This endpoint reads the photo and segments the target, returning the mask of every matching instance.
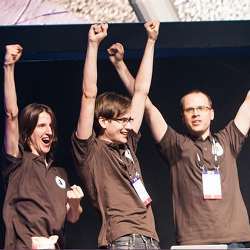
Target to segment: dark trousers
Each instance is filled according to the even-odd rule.
[[[230,244],[226,244],[228,245],[228,249],[239,248],[245,248],[245,244],[243,243],[228,243]]]
[[[157,241],[154,239],[143,235],[135,234],[131,234],[129,235],[123,236],[112,242],[112,243],[109,248],[112,249],[160,249],[158,241]]]

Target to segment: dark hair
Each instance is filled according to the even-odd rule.
[[[205,92],[198,89],[194,89],[188,92],[184,95],[182,97],[180,100],[180,108],[182,113],[183,111],[183,105],[184,99],[187,95],[195,93],[195,94],[199,94],[200,93],[206,96],[208,100],[210,106],[212,109],[212,100],[210,96]]]
[[[130,107],[131,103],[131,99],[129,97],[113,92],[105,92],[96,97],[95,109],[94,128],[96,133],[99,134],[101,129],[98,119],[101,117],[108,119],[116,118],[126,113]]]
[[[22,110],[22,111],[19,118],[19,126],[20,136],[19,140],[22,145],[23,145],[25,149],[30,151],[30,148],[28,144],[28,141],[32,134],[37,124],[39,116],[40,113],[45,112],[49,114],[51,118],[51,127],[53,135],[53,139],[51,149],[53,149],[57,141],[56,120],[54,113],[50,107],[43,104],[33,103],[28,105]]]

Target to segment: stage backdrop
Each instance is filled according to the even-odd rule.
[[[154,62],[154,69],[150,96],[153,102],[160,110],[167,120],[168,124],[179,131],[183,131],[181,119],[179,113],[179,99],[186,91],[198,88],[207,91],[212,97],[214,102],[215,116],[212,127],[214,131],[224,127],[234,117],[250,86],[250,35],[244,31],[250,30],[250,22],[222,22],[218,23],[174,23],[162,24]],[[4,52],[4,44],[9,43],[20,43],[24,48],[23,60],[16,65],[16,83],[19,108],[23,108],[27,103],[36,102],[48,104],[53,108],[57,116],[59,133],[59,142],[56,153],[57,161],[67,169],[72,183],[78,183],[84,187],[76,173],[71,154],[70,137],[76,126],[79,110],[81,91],[82,69],[87,36],[89,26],[77,25],[75,26],[57,26],[43,27],[39,26],[25,27],[4,27],[0,28],[1,45],[2,57]],[[171,189],[169,173],[169,166],[161,160],[147,126],[143,124],[142,131],[142,137],[138,150],[138,154],[146,187],[153,200],[152,204],[162,248],[169,248],[174,242],[174,230],[171,199]],[[136,74],[143,51],[146,37],[142,24],[117,24],[110,27],[109,36],[101,46],[98,67],[98,81],[99,93],[112,90],[122,93],[127,93],[107,57],[106,50],[113,42],[121,42],[125,45],[126,61],[132,73]],[[96,248],[98,231],[100,223],[98,214],[91,205],[87,195],[82,202],[85,211],[77,224],[66,224],[66,248]],[[249,186],[250,170],[250,143],[248,139],[238,160],[240,178],[242,191],[247,207],[250,213],[250,190]],[[1,143],[3,142],[4,120],[2,88],[1,86],[0,115],[0,129]],[[2,207],[4,196],[3,186],[1,182],[1,192],[0,201]],[[0,241],[0,248],[3,248],[3,228],[2,226]],[[3,74],[1,70],[0,81],[3,82]]]

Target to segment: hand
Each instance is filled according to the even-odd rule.
[[[71,187],[69,191],[67,191],[67,202],[70,208],[75,208],[77,209],[80,205],[80,201],[84,196],[83,192],[80,186],[74,185],[72,186]]]
[[[12,45],[8,45],[4,48],[6,48],[5,59],[4,64],[7,65],[15,64],[20,58],[21,57],[23,48],[18,44],[14,44]]]
[[[88,36],[89,42],[94,42],[98,44],[107,36],[108,24],[106,23],[100,23],[102,24],[97,24],[91,25]]]
[[[159,33],[160,22],[158,21],[149,21],[145,23],[144,26],[147,32],[149,40],[150,39],[156,41]]]
[[[110,45],[112,46],[108,48],[107,51],[108,52],[110,61],[114,64],[118,64],[121,61],[123,61],[124,55],[124,48],[122,44],[120,43],[116,43],[112,45]]]
[[[57,235],[53,235],[49,237],[38,237],[40,236],[31,237],[32,243],[32,250],[39,249],[56,249],[55,245],[57,242],[59,238]]]

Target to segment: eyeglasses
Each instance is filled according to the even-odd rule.
[[[192,107],[184,109],[184,112],[188,114],[195,114],[195,110],[196,111],[199,113],[205,112],[212,109],[211,107],[207,106],[198,106],[196,107]]]
[[[123,125],[125,125],[133,121],[134,119],[131,117],[123,117],[121,118],[114,118],[110,119],[113,120]]]

